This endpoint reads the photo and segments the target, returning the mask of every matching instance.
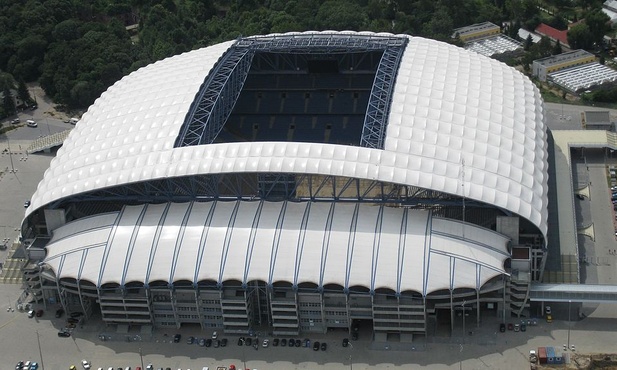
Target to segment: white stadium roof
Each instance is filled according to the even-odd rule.
[[[220,284],[232,280],[244,283],[261,280],[269,284],[285,282],[295,285],[311,283],[321,286],[335,284],[352,290],[357,287],[373,290],[384,288],[399,292],[414,291],[426,295],[434,291],[461,288],[479,289],[490,279],[504,273],[504,261],[510,257],[507,237],[484,228],[454,220],[432,217],[430,212],[364,204],[269,202],[219,202],[201,203],[174,203],[151,205],[127,206],[121,211],[84,218],[65,225],[56,230],[48,246],[48,255],[44,262],[51,266],[59,279],[70,278],[89,281],[99,287],[110,282],[115,284],[189,281],[195,285],[205,280]]]
[[[174,143],[197,92],[215,63],[234,42],[230,41],[172,57],[145,67],[125,77],[107,90],[90,108],[68,137],[40,183],[26,215],[53,202],[89,191],[136,182],[180,176],[242,172],[268,172],[305,173],[354,177],[415,186],[458,195],[497,206],[526,218],[546,236],[547,224],[547,153],[542,101],[538,91],[528,78],[502,63],[448,44],[426,39],[400,35],[409,39],[396,78],[389,117],[384,149],[313,143],[277,142],[248,142],[174,147]],[[289,37],[335,33],[336,31],[284,34]],[[380,35],[369,33],[357,33],[363,35]]]
[[[139,182],[188,176],[235,173],[289,173],[339,176],[406,185],[452,194],[493,205],[531,221],[546,236],[547,224],[547,147],[541,100],[538,90],[526,77],[502,63],[442,42],[400,35],[408,38],[395,79],[383,149],[322,143],[290,142],[235,142],[175,147],[176,141],[202,84],[218,60],[235,42],[227,42],[169,58],[136,71],[115,84],[95,102],[67,138],[38,187],[27,212],[92,191]],[[261,280],[270,283],[339,285],[345,288],[364,287],[372,290],[387,288],[398,292],[415,291],[425,295],[438,290],[462,288],[478,289],[490,279],[505,272],[508,238],[481,227],[433,216],[430,212],[364,204],[222,201],[183,203],[171,203],[123,207],[122,211],[79,219],[54,230],[45,261],[59,277],[91,281],[95,285],[187,281],[194,283]],[[381,34],[331,31],[283,34],[272,38],[305,38],[339,34],[377,37]]]

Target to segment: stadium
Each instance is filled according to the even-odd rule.
[[[22,238],[30,263],[26,273],[31,290],[38,290],[44,303],[61,304],[66,310],[100,317],[107,325],[166,327],[193,326],[236,334],[262,330],[278,335],[362,329],[376,340],[409,341],[426,336],[430,327],[445,326],[454,331],[457,316],[468,315],[479,325],[483,316],[526,315],[528,283],[541,278],[547,234],[547,141],[541,94],[525,76],[502,63],[454,46],[423,38],[383,33],[326,31],[246,37],[178,55],[140,69],[114,84],[92,105],[58,151],[32,198],[22,225]]]

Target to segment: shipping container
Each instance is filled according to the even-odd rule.
[[[538,355],[539,363],[542,364],[546,364],[547,362],[547,356],[546,347],[539,347],[538,350]]]
[[[547,363],[551,364],[555,362],[555,348],[553,347],[546,347],[547,357]]]

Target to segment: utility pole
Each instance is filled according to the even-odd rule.
[[[10,146],[10,141],[7,134],[7,143],[9,154],[11,166],[11,173],[16,173],[16,171],[14,167],[12,156],[12,152]]]
[[[40,357],[41,366],[41,370],[44,370],[44,365],[42,352],[40,340],[38,329],[36,332],[37,336],[37,340]]]

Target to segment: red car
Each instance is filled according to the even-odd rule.
[[[40,317],[43,316],[44,312],[42,309],[40,309],[36,311],[36,317]]]

